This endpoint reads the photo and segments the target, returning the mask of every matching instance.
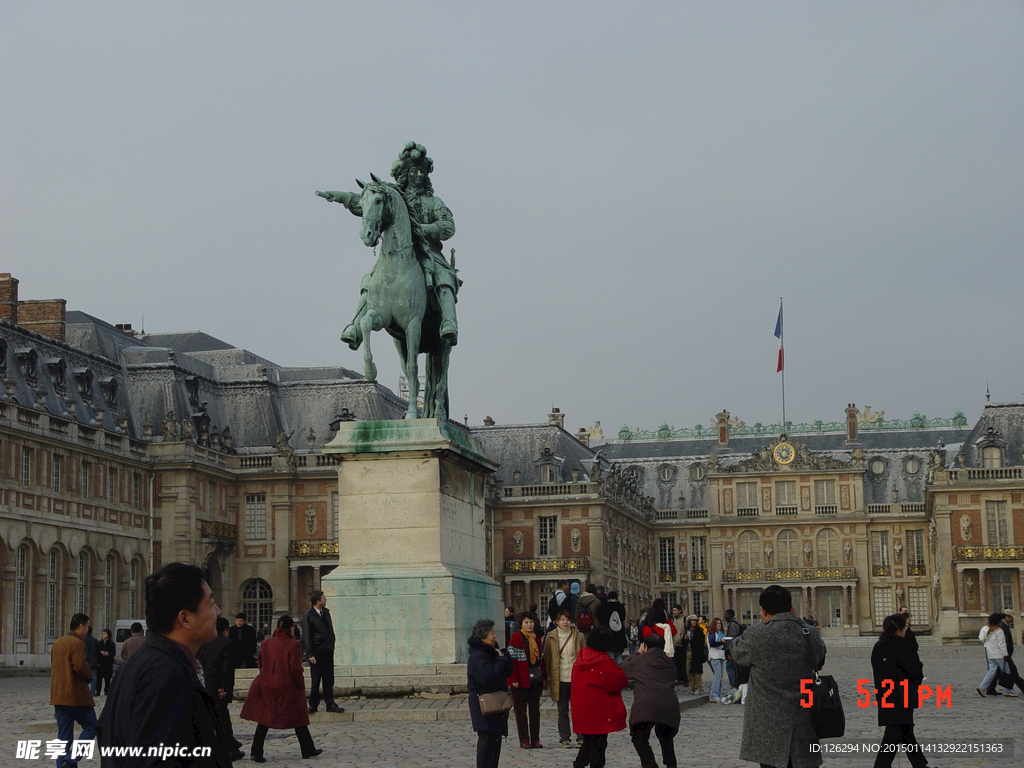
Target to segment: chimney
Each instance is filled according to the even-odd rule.
[[[133,328],[131,324],[115,324],[115,328],[125,334],[129,336],[134,336]]]
[[[484,417],[483,423],[485,427],[491,427],[495,426],[495,421],[490,415]]]
[[[579,441],[584,445],[588,447],[590,446],[590,433],[585,429],[587,428],[580,427],[576,436]]]
[[[51,299],[49,300],[28,300],[20,302],[18,310],[18,324],[24,328],[60,341],[65,341],[66,316],[66,301],[62,299]]]
[[[716,415],[718,434],[718,446],[727,448],[729,440],[729,423],[730,413],[723,409],[723,411]]]
[[[18,323],[18,287],[19,281],[12,277],[10,273],[0,273],[0,319],[16,324]]]
[[[549,415],[549,425],[554,425],[564,429],[564,414],[561,413],[559,408],[554,408],[553,406],[552,411]]]
[[[858,433],[858,419],[859,411],[854,404],[850,403],[845,410],[846,416],[846,433],[847,431],[846,443],[850,444],[859,442]]]

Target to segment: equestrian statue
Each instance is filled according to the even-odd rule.
[[[458,330],[455,306],[461,281],[454,266],[454,250],[450,262],[441,254],[442,242],[454,236],[455,226],[451,212],[434,193],[429,177],[434,165],[423,146],[409,141],[390,170],[395,183],[382,181],[372,174],[370,184],[356,180],[361,192],[317,191],[316,195],[341,204],[362,219],[360,236],[365,246],[376,249],[380,243],[380,254],[370,273],[361,280],[359,304],[352,322],[343,330],[340,338],[354,350],[363,347],[364,376],[374,382],[377,371],[372,359],[370,332],[386,330],[394,339],[409,388],[408,419],[427,418],[448,419],[447,373],[451,348],[457,343]],[[419,412],[418,354],[426,354],[423,412]]]

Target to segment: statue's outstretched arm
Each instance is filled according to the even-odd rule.
[[[362,212],[359,204],[360,196],[359,194],[341,191],[316,191],[316,195],[322,197],[330,202],[336,202],[341,204],[353,213],[354,215],[361,216]]]

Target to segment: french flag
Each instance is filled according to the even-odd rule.
[[[780,347],[778,355],[778,359],[777,372],[782,372],[784,369],[784,355],[783,332],[783,310],[780,302],[780,309],[778,315],[774,334],[780,341]]]

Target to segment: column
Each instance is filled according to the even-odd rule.
[[[317,565],[313,567],[312,571],[313,579],[313,590],[320,590],[322,587],[322,579],[320,567],[321,566]]]
[[[298,565],[291,565],[289,570],[290,592],[290,609],[293,616],[299,615],[305,611],[301,610],[302,601],[300,591]]]
[[[957,567],[956,577],[957,599],[957,609],[958,613],[966,613],[966,604],[965,581],[964,571],[961,567]]]
[[[987,590],[986,569],[985,567],[979,566],[978,571],[978,585],[979,593],[980,609],[983,614],[987,614],[988,612]]]
[[[858,602],[859,601],[858,586],[853,584],[850,588],[851,590],[851,622],[853,626],[859,629]]]
[[[844,621],[843,623],[845,627],[853,627],[852,618],[852,594],[851,587],[847,586],[842,589],[843,598],[845,603],[844,608]]]

